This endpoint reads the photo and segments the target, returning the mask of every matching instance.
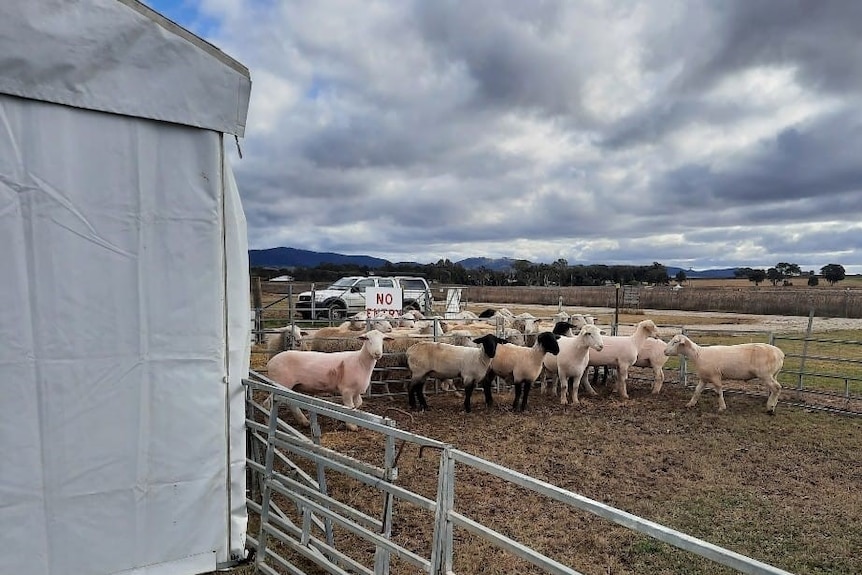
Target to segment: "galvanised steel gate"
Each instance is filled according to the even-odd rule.
[[[260,518],[256,536],[250,528],[249,543],[256,551],[256,570],[267,575],[280,573],[305,574],[299,559],[333,574],[387,575],[393,555],[425,572],[434,575],[453,574],[454,528],[466,530],[552,574],[579,575],[578,571],[468,517],[469,509],[457,510],[455,503],[455,466],[467,466],[542,495],[573,509],[585,511],[744,573],[759,575],[789,575],[787,572],[561,488],[459,450],[450,445],[398,429],[391,419],[344,408],[340,405],[286,390],[253,371],[247,385],[250,491],[247,507]],[[356,425],[381,434],[385,453],[383,466],[373,465],[321,445],[320,416]],[[396,485],[398,453],[395,440],[440,452],[435,500]],[[391,540],[396,499],[426,510],[434,526],[432,538],[422,555]],[[344,474],[382,493],[382,510],[377,518],[329,495],[327,488],[325,469]],[[311,438],[277,418],[279,404],[290,404],[310,412]],[[352,556],[356,550],[338,546],[333,530],[334,526],[354,537],[361,545],[374,547],[373,564],[367,566]],[[253,395],[273,393],[273,409],[267,413]],[[306,470],[296,459],[302,458],[314,467],[314,475]],[[275,502],[276,494],[294,508],[289,510]],[[256,420],[259,415],[266,414],[266,424]]]

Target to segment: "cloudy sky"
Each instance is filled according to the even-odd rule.
[[[544,263],[564,258],[571,264],[663,264],[698,269],[735,266],[770,267],[779,262],[798,263],[804,271],[839,262],[850,274],[862,271],[862,2],[813,0],[565,1],[335,0],[145,0],[150,6],[219,47],[250,68],[253,88],[242,158],[231,157],[249,225],[250,248],[285,246],[424,263],[477,256],[521,258]]]

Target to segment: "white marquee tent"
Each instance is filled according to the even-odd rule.
[[[248,373],[250,322],[245,218],[225,151],[244,130],[251,85],[247,68],[135,0],[15,0],[0,5],[0,574],[191,574],[209,571],[242,557],[246,532],[243,376]]]

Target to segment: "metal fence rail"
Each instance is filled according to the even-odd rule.
[[[456,464],[467,466],[542,495],[574,509],[585,511],[679,548],[751,575],[790,575],[786,571],[717,546],[456,449],[450,445],[398,429],[392,420],[348,408],[277,387],[264,377],[252,372],[251,379],[246,380],[248,414],[246,420],[250,444],[248,466],[252,487],[247,508],[260,516],[258,536],[248,536],[249,544],[256,548],[255,564],[257,571],[268,575],[281,573],[302,574],[306,572],[293,561],[302,558],[333,574],[360,573],[366,575],[388,575],[390,557],[394,556],[430,575],[453,574],[454,529],[463,529],[546,571],[557,575],[579,575],[578,571],[492,529],[455,508]],[[320,445],[319,415],[350,423],[381,434],[386,451],[382,468]],[[434,448],[440,452],[436,502],[397,485],[395,439],[419,446]],[[405,501],[433,514],[433,534],[428,548],[421,554],[392,541],[394,498]],[[379,519],[329,495],[326,484],[326,470],[334,471],[379,490],[384,497]],[[351,556],[349,549],[339,549],[333,536],[333,525],[375,546],[374,566],[365,565]],[[291,405],[310,411],[311,439],[277,418],[279,404]],[[261,405],[254,400],[253,392],[273,393],[273,406],[264,424],[256,419],[263,413]],[[275,493],[290,503],[301,518],[296,522],[274,501]],[[291,460],[296,456],[312,462],[317,471],[316,480]],[[276,550],[275,541],[280,542],[292,555]]]

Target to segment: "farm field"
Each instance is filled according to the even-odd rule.
[[[858,464],[862,438],[862,419],[779,403],[775,417],[764,414],[765,395],[727,394],[728,412],[717,414],[716,394],[707,389],[695,409],[684,408],[692,391],[679,383],[677,359],[671,358],[666,366],[666,382],[660,396],[650,396],[651,373],[637,368],[629,385],[630,400],[624,401],[599,384],[599,398],[583,397],[581,408],[566,407],[534,388],[527,413],[512,413],[510,391],[495,393],[495,406],[486,411],[480,392],[473,395],[474,413],[464,414],[460,396],[429,393],[429,412],[408,414],[405,396],[369,398],[361,409],[396,419],[402,428],[451,444],[459,449],[797,574],[862,574],[862,467]],[[457,474],[456,501],[459,511],[585,574],[723,574],[736,572],[628,530],[600,518],[571,509],[481,473],[465,470]],[[769,332],[802,335],[808,318],[644,310],[619,315],[623,327],[649,317],[661,326],[664,339],[682,326],[710,331],[694,339],[706,343],[766,340]],[[456,531],[455,573],[541,573],[538,569],[464,532]],[[435,495],[438,458],[434,452],[420,457],[415,447],[401,453],[398,483],[433,499]],[[423,554],[430,545],[431,517],[400,501],[396,506],[393,538]],[[383,457],[378,435],[365,431],[352,433],[330,426],[324,430],[323,444],[353,457],[378,463]],[[336,473],[326,474],[331,495],[379,516],[380,495]],[[813,325],[816,336],[859,341],[860,320],[816,318]],[[342,533],[336,538],[357,557],[370,556],[370,545]],[[516,314],[524,310],[544,318],[557,309],[505,305]],[[393,558],[392,574],[416,573],[416,569]],[[783,376],[782,400],[790,399],[794,377]],[[758,381],[734,386],[759,394],[764,390]],[[613,310],[595,309],[602,324]],[[495,306],[474,305],[473,312]]]

